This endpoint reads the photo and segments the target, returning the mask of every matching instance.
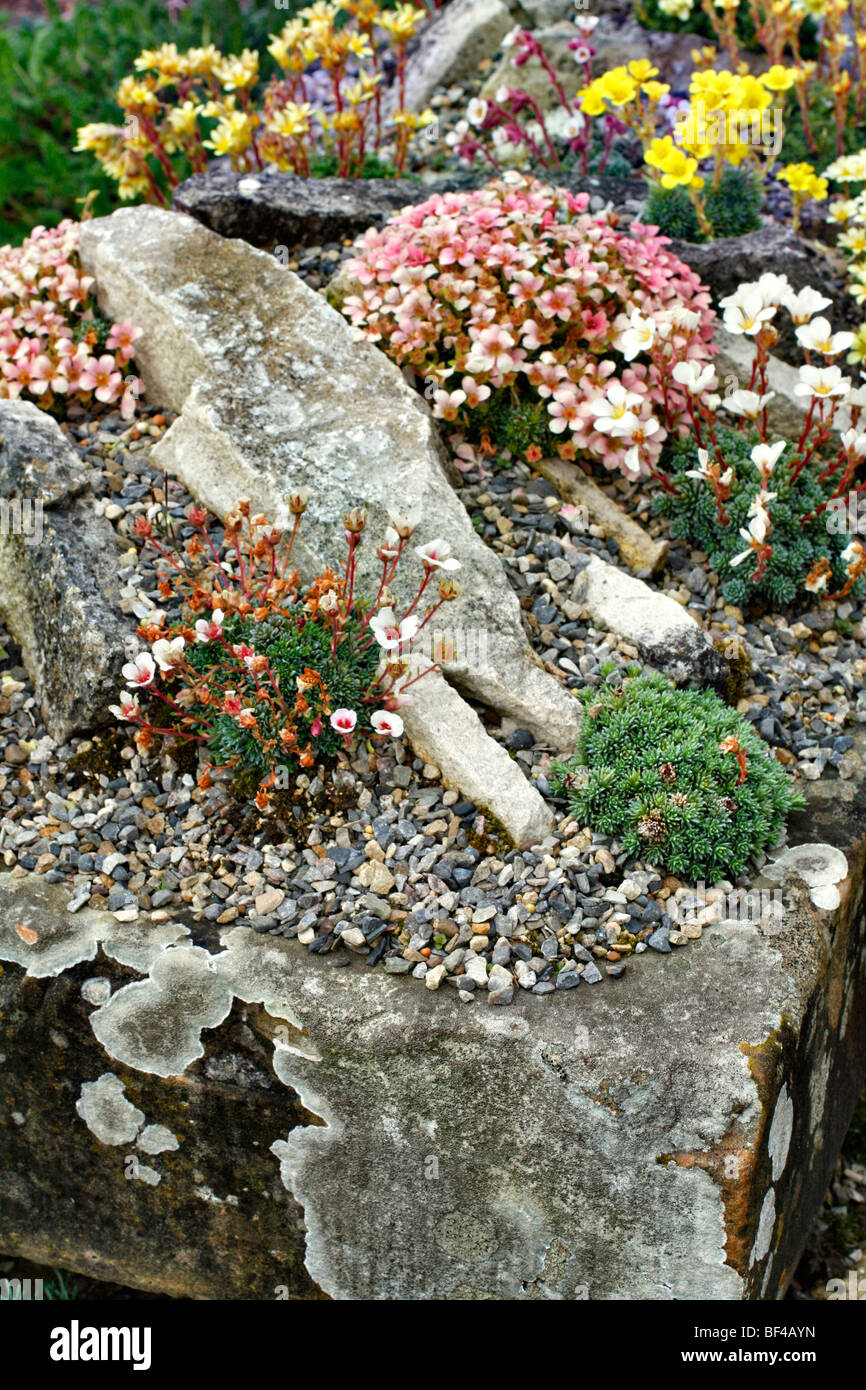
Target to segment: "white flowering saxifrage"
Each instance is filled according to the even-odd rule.
[[[411,674],[407,658],[411,643],[442,605],[457,597],[458,587],[450,575],[461,567],[441,539],[413,547],[422,568],[415,600],[398,616],[390,587],[418,521],[414,516],[395,516],[377,553],[382,566],[379,588],[370,605],[354,592],[357,555],[366,524],[366,512],[356,508],[343,517],[347,556],[342,575],[326,569],[304,590],[290,562],[293,545],[310,493],[302,488],[285,499],[294,522],[287,537],[241,499],[226,519],[222,541],[210,529],[205,509],[194,505],[187,514],[194,533],[181,550],[164,541],[149,517],[138,518],[133,532],[162,558],[160,592],[175,610],[138,628],[138,637],[150,647],[135,654],[122,670],[126,685],[112,713],[137,726],[136,745],[144,753],[158,736],[201,746],[205,762],[198,786],[209,787],[213,769],[234,768],[238,790],[254,795],[259,810],[266,811],[281,768],[299,772],[350,748],[355,737],[385,740],[403,735],[400,707],[412,701],[411,686],[436,666]]]
[[[549,454],[572,460],[580,453],[633,474],[655,468],[666,436],[687,430],[688,393],[671,376],[677,363],[705,366],[710,358],[713,316],[708,295],[693,272],[668,251],[666,240],[636,223],[625,236],[603,218],[586,215],[588,199],[511,173],[475,192],[440,195],[396,215],[381,231],[367,231],[360,255],[345,268],[361,292],[347,296],[341,306],[361,337],[377,342],[388,355],[432,386],[434,414],[460,428],[466,436],[454,438],[460,460],[469,464],[506,448],[532,462]]]
[[[754,340],[755,353],[749,386],[719,397],[714,373],[697,375],[690,363],[675,367],[673,375],[689,392],[693,437],[672,447],[672,470],[655,502],[656,510],[671,520],[671,534],[707,551],[710,567],[722,578],[725,598],[740,606],[760,602],[778,607],[817,596],[834,600],[864,593],[866,549],[857,538],[846,535],[837,518],[866,486],[862,479],[866,434],[859,423],[866,396],[835,362],[852,344],[851,332],[834,332],[823,314],[831,302],[809,286],[796,293],[784,276],[767,274],[721,301],[727,330]],[[807,404],[801,433],[792,441],[771,438],[767,412],[774,395],[767,385],[768,356],[779,335],[773,323],[781,309],[790,314],[806,358],[793,391]],[[839,436],[833,432],[837,412],[843,404],[849,408],[852,425]]]
[[[101,319],[91,294],[94,278],[83,273],[78,256],[79,224],[66,220],[53,229],[35,228],[19,247],[0,246],[0,398],[28,400],[56,414],[63,414],[66,402],[118,404],[124,419],[132,418],[142,385],[129,369],[141,331],[128,320],[114,323]]]

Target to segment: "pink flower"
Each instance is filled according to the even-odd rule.
[[[93,390],[97,399],[104,403],[109,403],[115,400],[120,392],[122,382],[121,373],[117,371],[114,356],[106,353],[98,359],[88,358],[80,378],[80,389]]]
[[[355,712],[347,709],[340,708],[336,710],[331,714],[329,722],[334,730],[338,733],[346,737],[350,736],[354,730],[357,723],[357,716]]]
[[[133,344],[142,334],[142,329],[133,325],[129,318],[112,325],[106,344],[107,349],[116,350],[118,358],[121,363],[128,361],[134,356],[135,351]]]

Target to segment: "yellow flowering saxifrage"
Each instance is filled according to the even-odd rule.
[[[750,164],[762,175],[774,157],[781,134],[779,113],[780,96],[795,85],[794,71],[776,63],[762,75],[699,67],[692,75],[688,104],[677,123],[673,136],[668,133],[661,103],[671,88],[657,79],[659,71],[644,59],[611,69],[587,84],[578,95],[582,112],[589,117],[609,113],[625,123],[640,138],[651,177],[664,189],[687,187],[703,234],[712,235],[701,192],[706,182],[700,165],[712,159],[711,182],[717,189],[724,167]]]
[[[224,55],[212,45],[180,53],[173,43],[143,52],[135,62],[136,73],[121,80],[116,98],[124,114],[123,124],[90,124],[79,129],[76,149],[92,151],[125,200],[140,198],[165,204],[186,169],[201,173],[212,155],[227,156],[235,170],[249,173],[268,165],[309,177],[315,158],[322,155],[340,177],[361,177],[367,157],[385,150],[381,94],[383,75],[379,34],[393,52],[397,98],[391,151],[398,174],[404,171],[412,133],[434,120],[432,112],[412,113],[405,108],[405,68],[408,44],[425,17],[425,10],[407,2],[385,11],[375,0],[318,0],[291,19],[270,40],[269,51],[281,70],[255,98],[260,84],[259,55],[248,49],[237,55]],[[315,65],[324,73],[328,91],[328,111],[313,104],[307,76]]]

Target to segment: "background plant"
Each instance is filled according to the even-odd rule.
[[[116,121],[115,89],[142,48],[173,40],[182,48],[214,42],[233,49],[258,48],[274,15],[273,5],[262,0],[191,0],[172,22],[164,0],[102,0],[96,5],[80,4],[66,17],[55,0],[48,0],[46,20],[16,24],[6,15],[0,22],[0,241],[19,242],[32,227],[80,216],[80,202],[92,189],[97,194],[92,208],[97,215],[110,212],[117,194],[112,179],[95,169],[90,154],[72,151],[77,128],[88,121]]]
[[[83,273],[78,255],[79,225],[66,220],[54,229],[36,228],[20,247],[0,246],[0,398],[25,399],[63,416],[68,401],[118,403],[124,418],[132,417],[141,385],[130,369],[140,331],[128,319],[116,324],[101,317],[91,293],[93,278]]]
[[[460,567],[441,540],[414,547],[423,567],[417,595],[399,618],[389,588],[416,524],[412,518],[396,518],[377,553],[382,564],[381,582],[372,604],[361,601],[355,591],[355,565],[367,517],[357,508],[344,517],[347,554],[342,575],[326,569],[304,590],[290,556],[309,494],[304,488],[286,498],[293,522],[287,536],[241,500],[225,520],[223,540],[214,540],[204,509],[194,505],[187,514],[193,534],[181,548],[165,541],[148,517],[138,518],[133,531],[162,557],[159,589],[180,615],[140,626],[137,636],[149,645],[122,668],[127,687],[112,710],[117,717],[138,726],[134,742],[145,752],[157,735],[200,745],[207,761],[199,785],[207,788],[213,768],[235,768],[243,784],[257,786],[256,805],[264,811],[284,769],[291,775],[350,746],[354,737],[399,737],[404,729],[397,708],[411,702],[410,687],[427,672],[411,673],[407,658],[410,642],[444,603],[456,597],[457,587],[446,575]]]
[[[359,257],[347,263],[346,272],[359,291],[344,298],[342,307],[360,335],[376,342],[401,366],[411,366],[426,386],[436,415],[462,428],[483,453],[511,447],[532,459],[554,451],[573,459],[579,450],[613,468],[630,468],[634,446],[639,439],[650,462],[658,458],[665,432],[680,429],[687,396],[671,379],[672,364],[683,359],[702,364],[710,358],[713,315],[695,273],[670,254],[664,242],[637,223],[626,236],[603,219],[586,216],[587,198],[510,173],[474,192],[438,196],[399,213],[380,231],[367,231]],[[620,378],[612,395],[611,378],[618,370]],[[642,362],[633,361],[643,344]]]
[[[742,874],[750,858],[778,842],[789,810],[805,803],[793,789],[787,775],[746,721],[710,691],[680,691],[661,675],[643,674],[579,694],[586,708],[574,757],[554,765],[550,778],[554,790],[567,798],[574,818],[599,833],[618,837],[627,852],[689,879],[713,882]]]
[[[299,11],[267,45],[279,72],[261,89],[259,54],[251,49],[227,57],[213,45],[180,52],[174,43],[143,51],[135,61],[135,74],[122,79],[115,97],[124,114],[122,124],[94,122],[79,129],[77,148],[92,150],[105,172],[117,182],[121,198],[168,203],[171,190],[188,173],[204,170],[210,153],[228,157],[234,170],[249,172],[269,165],[307,177],[322,157],[340,177],[362,177],[371,158],[383,152],[385,135],[381,99],[385,48],[391,52],[395,68],[396,108],[391,118],[395,132],[390,147],[398,175],[404,171],[411,133],[433,120],[432,112],[412,113],[405,106],[405,69],[408,44],[428,12],[407,2],[386,10],[373,0],[321,0]]]

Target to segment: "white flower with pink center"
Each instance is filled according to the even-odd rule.
[[[398,622],[391,606],[385,606],[370,621],[370,628],[379,646],[386,651],[394,651],[410,643],[419,630],[420,622],[416,615],[412,614]]]
[[[180,635],[172,639],[161,638],[154,642],[152,648],[153,655],[161,671],[165,672],[173,670],[184,662],[185,639]]]
[[[110,711],[119,719],[126,721],[135,720],[139,714],[139,708],[137,696],[124,689],[120,695],[120,705],[109,705]]]
[[[127,684],[135,686],[147,686],[153,683],[155,672],[155,662],[150,653],[143,652],[136,655],[131,662],[124,664],[122,668],[122,674]]]
[[[357,725],[357,715],[354,711],[340,707],[332,713],[329,721],[333,729],[339,734],[345,736],[351,735]]]
[[[382,736],[397,738],[403,734],[404,726],[402,718],[394,712],[384,711],[377,711],[371,717],[371,723],[376,733]]]
[[[455,558],[451,556],[451,544],[439,537],[424,545],[415,547],[415,552],[422,561],[427,569],[440,569],[451,572],[461,568],[461,563]]]
[[[223,609],[214,609],[210,619],[200,619],[195,622],[196,643],[207,644],[219,640],[222,635],[222,626],[224,619]]]

